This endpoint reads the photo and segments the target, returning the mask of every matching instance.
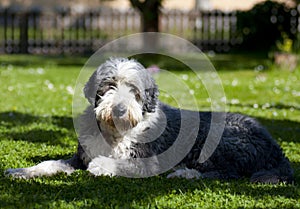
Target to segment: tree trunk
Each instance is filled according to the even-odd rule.
[[[151,11],[147,10],[143,12],[142,13],[142,32],[158,32],[159,30],[159,13],[158,9],[157,11],[149,10]]]
[[[142,23],[142,32],[159,32],[159,17],[161,4],[162,0],[130,0],[131,3],[133,7],[138,9],[141,13]]]

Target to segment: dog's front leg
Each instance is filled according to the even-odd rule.
[[[160,164],[156,156],[148,158],[139,158],[117,159],[111,157],[99,156],[93,159],[92,159],[88,166],[87,170],[91,173],[96,176],[104,175],[109,176],[120,176],[132,178],[142,178],[151,176],[155,176],[163,172],[169,164]]]
[[[22,178],[27,179],[35,177],[46,176],[51,176],[58,173],[63,172],[69,174],[71,174],[75,170],[67,161],[63,160],[48,160],[31,167],[23,168],[9,169],[5,171],[5,175],[14,177],[15,178]]]

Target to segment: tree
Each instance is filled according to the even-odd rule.
[[[160,9],[162,5],[162,0],[129,0],[132,6],[140,11],[141,15],[142,25],[142,32],[158,32],[159,30],[159,21]]]

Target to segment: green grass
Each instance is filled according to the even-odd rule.
[[[238,56],[215,56],[213,60],[219,72],[228,101],[226,107],[230,111],[244,113],[258,118],[268,129],[281,146],[291,161],[295,171],[296,185],[264,185],[250,184],[247,178],[235,181],[166,179],[165,175],[142,179],[130,179],[123,177],[93,177],[85,171],[77,171],[69,176],[61,174],[51,177],[45,177],[28,180],[6,178],[3,174],[5,169],[18,167],[31,166],[46,159],[65,159],[71,156],[76,150],[76,134],[73,127],[71,107],[72,103],[72,91],[76,83],[76,79],[86,58],[26,56],[11,56],[1,55],[0,60],[0,179],[0,208],[300,208],[300,97],[300,68],[292,72],[277,69],[265,59],[250,58]],[[187,85],[194,89],[194,94],[201,109],[208,109],[210,105],[206,92],[189,71],[173,71],[176,76],[188,78]],[[157,82],[172,85],[172,80],[162,74]],[[163,93],[161,99],[176,106],[175,100]],[[185,97],[186,95],[174,86],[173,90]],[[164,68],[168,68],[168,63],[160,63]],[[176,65],[172,64],[172,69],[176,70]],[[262,71],[260,66],[264,66]]]

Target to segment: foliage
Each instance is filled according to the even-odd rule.
[[[293,48],[293,40],[289,38],[288,37],[287,35],[283,35],[282,38],[284,40],[280,41],[277,41],[276,44],[277,48],[282,52],[291,53]]]
[[[85,59],[71,58],[51,58],[28,56],[0,56],[0,67],[0,133],[0,208],[7,208],[300,208],[299,198],[300,194],[300,129],[300,68],[292,72],[275,70],[266,59],[249,56],[219,55],[213,58],[227,96],[227,108],[231,111],[244,113],[258,118],[270,131],[292,162],[297,183],[293,185],[270,185],[250,184],[247,179],[235,181],[201,180],[166,179],[165,175],[142,179],[129,179],[121,177],[93,177],[85,171],[77,171],[70,176],[62,174],[51,177],[46,177],[29,180],[19,180],[7,178],[3,174],[4,170],[11,167],[17,167],[30,166],[47,159],[54,159],[69,158],[76,150],[76,134],[73,127],[71,110],[72,94],[76,80]],[[210,104],[206,91],[196,78],[188,71],[173,71],[177,76],[186,78],[187,84],[195,90],[193,95],[197,98],[201,109],[209,109]],[[176,70],[176,66],[171,62],[164,63],[162,59],[157,65],[166,69]],[[174,104],[163,93],[160,98],[167,103]],[[159,81],[172,85],[172,81],[166,77]],[[77,65],[70,65],[71,60],[77,61]],[[187,96],[186,92],[182,92],[182,97]]]
[[[281,42],[281,43],[287,40],[296,40],[296,34],[297,28],[296,21],[297,23],[296,17],[292,16],[294,8],[288,8],[284,3],[280,3],[273,1],[265,1],[254,6],[251,10],[247,11],[241,11],[237,13],[237,31],[239,35],[243,38],[242,49],[259,50],[263,50],[267,51],[271,49],[275,49],[276,43]]]

